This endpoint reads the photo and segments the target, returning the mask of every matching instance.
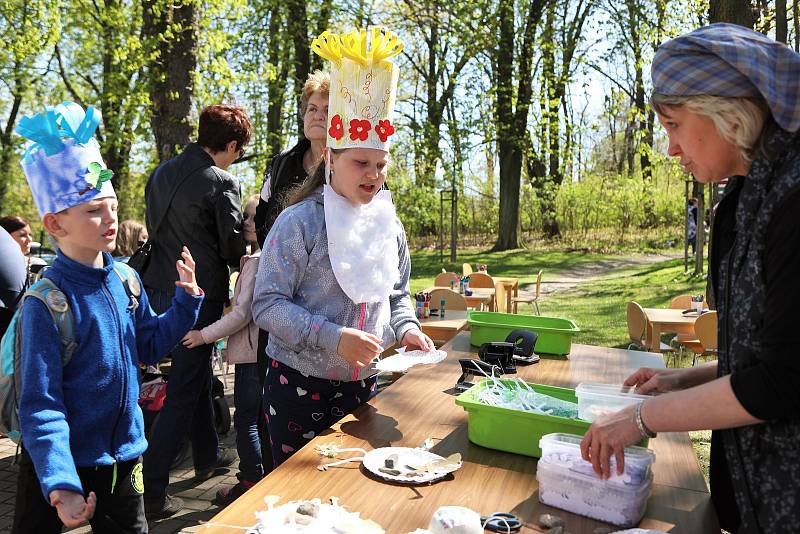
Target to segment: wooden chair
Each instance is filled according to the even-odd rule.
[[[467,310],[467,302],[463,295],[459,294],[458,292],[443,288],[436,288],[431,293],[431,307],[435,309],[439,308],[441,299],[445,299],[445,310]]]
[[[710,311],[697,318],[694,324],[694,329],[697,339],[681,343],[694,352],[692,367],[696,365],[698,357],[717,355],[717,315],[716,311]]]
[[[452,287],[458,288],[460,281],[460,277],[457,273],[449,272],[443,272],[436,276],[434,283],[434,286],[449,288]],[[454,286],[451,286],[451,281],[453,282]]]
[[[674,309],[683,309],[681,310],[691,309],[692,307],[691,295],[683,294],[684,295],[679,295],[673,298],[670,303],[669,308]],[[708,304],[706,300],[704,300],[703,308],[708,309]]]
[[[479,272],[474,272],[468,276],[470,277],[469,284],[469,288],[495,288],[495,282],[493,278],[487,274]]]
[[[637,348],[643,350],[647,350],[645,340],[647,331],[648,321],[641,305],[634,301],[630,301],[627,306],[627,322],[629,337],[631,342],[627,349]],[[669,345],[658,340],[660,352],[668,354],[666,363],[668,364],[670,355],[676,355],[675,349]]]
[[[469,275],[471,275],[473,272],[471,265],[472,264],[467,263],[463,263],[462,268],[462,273],[464,276]]]
[[[518,303],[522,302],[531,304],[533,310],[534,308],[537,315],[541,315],[538,305],[538,301],[540,296],[541,284],[543,270],[540,270],[537,275],[535,287],[535,291],[533,295],[512,297],[511,301],[513,308],[513,313],[518,314]]]

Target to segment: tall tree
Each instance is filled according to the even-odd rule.
[[[493,82],[496,89],[495,118],[497,130],[500,174],[499,193],[500,198],[498,238],[492,250],[507,250],[519,247],[518,231],[522,157],[529,136],[527,125],[532,93],[533,56],[537,24],[541,19],[547,0],[527,0],[518,7],[523,13],[519,29],[515,22],[515,0],[498,0],[495,20],[499,21],[497,29],[497,42],[492,52]],[[516,41],[519,35],[522,42]]]
[[[750,0],[709,0],[709,22],[726,22],[740,25],[751,29],[754,27],[755,17],[753,7]]]
[[[194,126],[190,118],[195,84],[198,49],[199,0],[142,0],[143,18],[142,34],[153,47],[154,57],[150,65],[150,99],[152,107],[151,121],[159,162],[169,159],[191,141]]]
[[[786,0],[775,0],[775,10],[776,32],[776,40],[784,43],[788,43],[788,26],[787,7]]]

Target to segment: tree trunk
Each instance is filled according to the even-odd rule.
[[[274,79],[268,80],[267,142],[270,155],[278,154],[282,150],[283,140],[283,105],[285,97],[286,85],[285,81],[288,74],[288,61],[283,51],[285,44],[280,31],[281,23],[281,10],[280,3],[275,3],[270,11],[269,33],[270,43],[268,57],[270,64],[278,67],[278,72]]]
[[[709,23],[726,22],[740,25],[748,28],[753,29],[755,20],[754,13],[750,0],[710,0],[709,5]]]
[[[5,202],[12,175],[11,165],[16,154],[14,145],[12,142],[12,134],[16,125],[18,115],[22,99],[21,93],[17,92],[13,97],[11,108],[5,127],[0,134],[0,171],[2,178],[0,181],[0,213],[5,213]],[[15,76],[14,87],[19,89],[21,81],[19,76]],[[15,63],[15,72],[19,68],[19,64]]]
[[[306,0],[292,0],[287,3],[288,7],[288,21],[289,37],[294,45],[294,74],[296,101],[298,138],[303,138],[303,118],[301,114],[301,90],[310,72],[311,63],[308,30],[309,25],[307,13],[307,5]]]
[[[780,42],[787,43],[788,31],[787,8],[786,0],[775,0],[775,10],[776,32],[776,40]]]
[[[800,0],[794,0],[792,10],[795,41],[795,44],[794,48],[796,52],[800,52]]]
[[[194,128],[190,120],[190,115],[194,90],[194,80],[197,63],[198,44],[197,40],[198,22],[198,7],[194,0],[186,0],[186,3],[161,3],[161,0],[144,0],[143,5],[143,33],[158,43],[157,50],[157,57],[151,65],[152,73],[152,85],[150,93],[153,110],[151,122],[155,138],[158,157],[160,162],[171,158],[190,142]],[[169,28],[174,35],[172,39],[162,38]]]
[[[423,129],[423,149],[424,153],[423,166],[423,175],[417,177],[417,183],[422,186],[432,187],[435,182],[437,164],[442,156],[439,146],[440,129],[444,110],[439,107],[438,88],[438,68],[437,61],[439,53],[439,30],[437,20],[434,16],[431,21],[427,40],[427,54],[428,60],[426,86],[426,119]]]

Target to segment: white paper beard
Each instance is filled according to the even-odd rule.
[[[356,206],[333,190],[329,185],[324,185],[324,208],[330,261],[337,281],[344,292],[355,303],[378,302],[388,297],[399,279],[398,235],[400,231],[389,190],[380,190],[369,204]]]

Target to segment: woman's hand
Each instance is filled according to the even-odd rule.
[[[401,346],[405,346],[409,349],[414,350],[418,349],[425,351],[431,351],[435,349],[434,343],[431,338],[418,329],[414,328],[405,333],[401,341]]]
[[[182,344],[186,347],[192,349],[206,344],[200,331],[198,330],[191,330],[182,338]]]
[[[85,523],[92,518],[95,510],[96,502],[96,497],[94,492],[90,492],[88,498],[84,499],[83,495],[76,492],[65,490],[53,490],[49,495],[51,505],[57,508],[58,517],[67,528],[75,528]]]
[[[383,350],[381,345],[382,340],[376,336],[360,330],[352,328],[343,328],[341,336],[337,348],[337,353],[343,358],[357,368],[366,366],[379,355]]]
[[[616,460],[617,474],[621,475],[624,471],[624,448],[640,441],[643,437],[635,421],[635,404],[611,414],[599,418],[594,422],[585,435],[580,444],[581,454],[584,460],[591,461],[593,469],[600,478],[607,479],[611,474],[610,459],[613,453]]]
[[[624,386],[635,387],[635,393],[644,395],[655,393],[664,393],[678,390],[686,388],[685,379],[686,369],[645,368],[640,368],[623,382]]]
[[[192,257],[188,247],[184,246],[181,255],[183,259],[176,261],[176,267],[179,277],[179,281],[174,282],[176,286],[181,287],[190,295],[198,296],[204,294],[196,282],[195,271],[195,262]]]

